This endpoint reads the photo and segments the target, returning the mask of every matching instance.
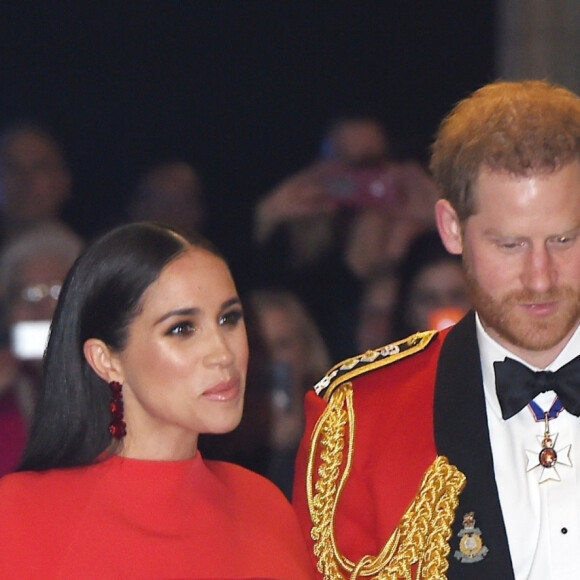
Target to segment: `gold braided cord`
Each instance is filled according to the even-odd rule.
[[[352,410],[352,383],[345,383],[345,387],[337,391],[318,421],[313,431],[311,447],[307,468],[307,500],[313,524],[311,536],[314,541],[314,552],[318,559],[317,569],[327,578],[337,580],[345,578],[339,573],[334,554],[337,553],[332,526],[333,514],[339,496],[337,482],[343,458],[344,434],[347,421],[352,425],[353,417],[347,417],[348,410]],[[313,493],[313,475],[318,441],[322,437],[320,449],[321,463],[318,469],[319,478],[314,486],[317,493]],[[343,479],[347,477],[349,470],[344,469]],[[345,407],[344,403],[348,397],[349,403]],[[350,456],[347,460],[350,469]]]
[[[375,580],[411,580],[416,579],[443,580],[448,566],[447,557],[450,550],[448,542],[451,536],[451,527],[458,502],[458,497],[465,484],[465,476],[444,457],[438,456],[425,473],[417,494],[379,554],[375,556],[366,555],[357,562],[353,562],[341,554],[336,544],[334,529],[334,519],[341,493],[350,473],[354,448],[354,413],[352,384],[347,382],[336,389],[313,431],[307,470],[307,500],[313,525],[311,531],[319,571],[326,580],[354,580],[358,578],[371,578]],[[317,453],[321,453],[316,481],[314,473]],[[346,461],[343,462],[346,444]]]

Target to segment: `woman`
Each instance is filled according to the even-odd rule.
[[[291,508],[274,484],[233,464],[204,461],[196,448],[199,433],[222,433],[234,429],[241,419],[248,352],[242,308],[228,266],[207,241],[197,237],[188,240],[166,226],[142,223],[119,227],[93,243],[77,261],[66,278],[55,313],[45,359],[44,382],[28,444],[18,473],[0,479],[0,578],[271,578],[292,580],[312,577],[311,565]]]

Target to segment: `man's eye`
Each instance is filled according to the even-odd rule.
[[[559,245],[564,245],[572,243],[575,239],[575,236],[569,236],[563,235],[557,237],[553,239],[554,243],[558,244]]]
[[[507,250],[513,250],[518,249],[524,247],[525,243],[524,241],[510,240],[508,240],[502,241],[501,240],[497,242],[500,248]]]
[[[236,326],[243,318],[243,312],[241,309],[237,309],[228,312],[221,316],[219,320],[219,325],[227,325]]]

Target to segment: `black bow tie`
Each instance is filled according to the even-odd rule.
[[[566,410],[576,416],[580,416],[580,357],[577,357],[556,371],[534,371],[513,359],[507,358],[503,361],[494,363],[496,382],[496,390],[502,411],[502,418],[508,419],[517,413],[539,394],[543,392],[552,390],[556,392]]]

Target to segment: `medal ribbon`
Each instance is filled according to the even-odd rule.
[[[560,399],[557,396],[546,414],[538,404],[531,400],[528,405],[533,416],[536,422],[545,421],[545,419],[552,419],[557,418],[564,407]]]

